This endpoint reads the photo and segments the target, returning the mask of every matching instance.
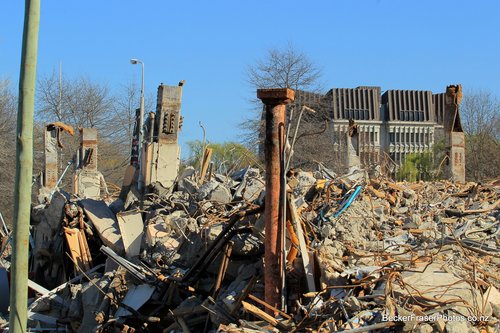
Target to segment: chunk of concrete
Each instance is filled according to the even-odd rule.
[[[199,201],[202,200],[207,199],[211,192],[215,190],[219,185],[220,183],[214,180],[213,180],[203,184],[199,189],[196,195],[196,199]]]
[[[422,272],[402,272],[402,278],[404,283],[410,287],[403,289],[398,285],[394,285],[394,294],[401,299],[408,298],[409,303],[420,300],[424,303],[434,299],[438,302],[444,302],[451,301],[453,306],[453,310],[466,317],[474,315],[474,309],[476,304],[482,304],[482,297],[480,292],[462,279],[447,272],[442,269],[442,264],[435,263],[430,265]],[[483,312],[492,314],[491,306],[487,304],[487,309]],[[413,291],[411,297],[408,293],[408,290]]]
[[[310,189],[310,188],[316,184],[316,180],[311,172],[309,172],[299,171],[296,176],[297,181],[298,181],[297,185],[294,189],[294,194],[297,198],[298,197],[305,195]]]
[[[255,257],[258,256],[262,256],[264,252],[264,245],[262,241],[258,238],[252,234],[238,234],[232,237],[232,241],[234,242],[232,250],[232,253],[239,256],[251,256]]]
[[[420,325],[415,329],[415,333],[432,333],[433,331],[433,327],[430,325],[425,323]]]
[[[172,231],[170,227],[168,227],[164,221],[159,221],[161,222],[153,223],[147,225],[146,230],[146,244],[150,247],[155,246],[158,242],[164,245],[165,249],[175,249],[179,246],[179,242],[174,238],[172,236]]]
[[[230,190],[223,184],[221,184],[215,188],[208,196],[209,200],[225,204],[230,203],[232,199],[232,196]]]
[[[151,297],[155,290],[155,287],[147,284],[135,286],[130,287],[125,297],[122,302],[122,303],[135,310],[137,310],[148,301]],[[131,315],[131,312],[121,306],[116,312],[115,315],[116,318]]]
[[[121,234],[124,247],[125,253],[128,259],[138,256],[140,252],[144,226],[141,213],[137,211],[128,211],[126,212],[122,212],[117,214],[117,219]]]
[[[463,321],[458,320],[454,321],[448,321],[446,324],[446,332],[449,333],[457,333],[470,332],[466,321],[465,320]]]
[[[104,296],[99,289],[103,290],[109,285],[110,281],[109,277],[104,277],[100,279],[95,279],[91,282],[85,283],[81,292],[81,297],[83,313],[82,323],[78,331],[79,333],[90,332],[95,331],[95,326],[98,324],[95,320],[95,311],[99,306],[103,300]]]
[[[265,184],[263,180],[259,178],[248,178],[246,182],[246,185],[243,192],[243,199],[250,202],[255,200],[259,198],[260,195],[265,188]]]
[[[58,230],[60,225],[61,225],[61,221],[63,214],[64,207],[68,199],[60,191],[56,191],[52,197],[52,199],[44,211],[44,216],[46,220],[51,227],[52,230],[54,231]]]
[[[104,201],[99,201],[91,199],[85,199],[80,201],[80,203],[83,207],[85,213],[97,232],[97,233],[104,245],[109,247],[118,254],[124,254],[124,245],[116,217]]]

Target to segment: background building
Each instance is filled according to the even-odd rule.
[[[320,120],[327,120],[328,128],[322,136],[330,146],[330,155],[341,164],[336,166],[348,171],[349,167],[346,161],[349,121],[353,119],[357,127],[356,147],[362,166],[368,166],[376,164],[393,167],[392,172],[405,161],[405,157],[410,154],[427,152],[432,153],[435,142],[442,141],[446,148],[446,154],[450,155],[445,162],[446,166],[450,165],[451,160],[456,158],[458,162],[450,166],[461,168],[464,160],[463,152],[450,156],[451,147],[463,145],[460,138],[454,140],[450,137],[463,136],[463,134],[450,134],[456,132],[462,132],[458,110],[460,99],[450,95],[450,88],[461,91],[461,86],[449,86],[445,93],[434,94],[430,91],[416,90],[388,90],[381,94],[381,88],[376,86],[362,86],[354,88],[332,88],[325,95],[301,91],[296,92],[295,108],[299,109],[303,104],[317,111],[314,117],[309,116],[309,122],[313,119],[318,124]],[[461,176],[450,172],[448,176],[464,181]]]

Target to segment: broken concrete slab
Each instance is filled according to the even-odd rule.
[[[125,250],[122,238],[116,218],[115,214],[114,214],[104,201],[100,201],[91,199],[82,199],[80,202],[89,220],[96,230],[102,242],[114,251],[118,253],[124,253]]]
[[[141,285],[134,285],[130,287],[125,297],[122,302],[122,303],[135,310],[137,310],[149,300],[153,294],[155,290],[154,286],[145,284]],[[119,307],[115,314],[115,318],[131,315],[132,313],[123,307]]]
[[[402,282],[408,286],[404,290],[399,286],[395,285],[393,291],[395,295],[399,297],[408,298],[408,304],[413,304],[414,300],[418,300],[424,304],[428,302],[435,304],[444,304],[442,303],[452,304],[453,310],[466,317],[475,315],[473,309],[483,301],[480,292],[461,278],[447,272],[443,268],[443,264],[433,263],[426,268],[423,272],[402,272]],[[491,306],[488,305],[489,310],[484,311],[491,314]]]
[[[121,234],[125,252],[127,258],[130,259],[134,257],[139,255],[140,251],[144,225],[141,213],[136,211],[128,211],[126,212],[121,212],[116,215]]]
[[[230,190],[223,184],[218,185],[213,191],[211,191],[208,197],[209,200],[219,203],[223,204],[227,204],[231,202],[232,198],[232,196]]]

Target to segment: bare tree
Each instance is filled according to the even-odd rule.
[[[279,49],[273,48],[268,50],[265,57],[256,61],[255,64],[249,65],[247,69],[247,81],[253,89],[252,93],[255,97],[255,89],[266,88],[289,88],[294,89],[298,94],[300,91],[321,92],[322,86],[320,81],[322,74],[321,69],[309,59],[306,54],[295,49],[292,44],[288,44],[284,49]],[[259,100],[252,96],[253,111],[252,115],[240,123],[240,128],[245,132],[244,141],[249,147],[257,147],[260,145],[263,132],[264,123],[263,118],[263,107]]]
[[[122,86],[120,93],[116,96],[114,105],[113,114],[114,133],[113,134],[114,140],[118,143],[124,143],[126,147],[130,148],[132,140],[133,133],[136,116],[136,109],[138,109],[140,105],[140,88],[135,82],[131,82]],[[145,117],[147,117],[149,112],[154,112],[155,110],[153,101],[154,101],[153,96],[145,96]]]
[[[17,99],[11,88],[9,80],[0,80],[0,167],[0,211],[6,220],[6,222],[12,221],[13,199],[13,194],[15,174],[15,158],[16,150],[15,146],[16,126],[16,103]]]
[[[493,95],[489,92],[483,91],[470,91],[465,93],[460,108],[461,118],[466,138],[466,174],[470,179],[478,181],[488,179],[496,178],[500,176],[500,101]]]
[[[255,88],[289,88],[297,90],[306,90],[316,92],[321,89],[320,80],[322,74],[320,69],[302,52],[295,49],[292,44],[288,44],[286,48],[282,50],[273,48],[268,50],[265,58],[257,60],[255,64],[248,67],[247,72],[247,80],[250,85]]]
[[[58,121],[62,121],[76,127],[96,127],[99,129],[105,129],[113,107],[113,99],[108,88],[104,85],[96,83],[85,77],[79,77],[74,79],[63,77],[61,81],[56,73],[51,74],[53,75],[42,77],[39,81],[37,95],[37,114],[38,118],[45,122]]]
[[[99,165],[104,176],[108,181],[120,185],[123,176],[124,168],[129,164],[134,126],[136,119],[136,110],[140,105],[140,87],[134,82],[129,82],[121,87],[119,92],[114,96],[112,110],[107,125],[106,131],[107,135],[105,141],[100,141],[100,154]],[[145,115],[148,116],[149,112],[155,112],[152,95],[145,95]]]
[[[38,85],[36,117],[43,124],[55,121],[62,121],[76,128],[98,128],[99,146],[98,161],[100,171],[106,176],[116,182],[123,176],[121,170],[126,164],[128,153],[123,138],[118,139],[117,127],[114,121],[116,105],[114,96],[112,96],[107,86],[94,82],[88,78],[82,76],[75,78],[64,76],[61,81],[57,73],[40,78]],[[76,134],[74,138],[65,139],[65,146],[61,155],[61,169],[65,167],[67,161],[72,159],[79,145],[79,138]],[[43,165],[42,154],[35,162],[39,167]]]

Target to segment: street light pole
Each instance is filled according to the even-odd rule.
[[[143,188],[144,184],[142,172],[142,150],[144,133],[143,129],[144,117],[144,63],[137,59],[130,59],[131,64],[136,64],[140,63],[142,67],[141,93],[140,100],[140,107],[139,128],[138,157],[139,162],[138,189],[140,192]]]

